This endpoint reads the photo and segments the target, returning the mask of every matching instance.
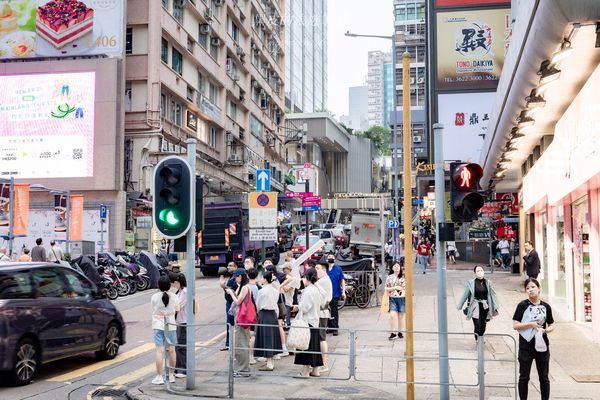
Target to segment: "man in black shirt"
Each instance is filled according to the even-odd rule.
[[[525,270],[527,277],[537,279],[540,271],[540,260],[538,254],[534,248],[531,241],[526,241],[524,245],[524,249],[528,253],[523,257],[524,261]]]
[[[220,285],[224,291],[224,295],[226,303],[226,311],[227,331],[225,341],[225,346],[220,349],[223,351],[228,350],[229,346],[229,325],[233,326],[235,322],[233,316],[229,314],[229,310],[233,302],[231,295],[227,293],[226,289],[230,287],[233,291],[237,290],[237,284],[233,276],[233,272],[237,269],[237,265],[233,262],[229,262],[227,266],[227,273],[220,275]]]

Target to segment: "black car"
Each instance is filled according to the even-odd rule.
[[[97,288],[90,280],[78,272],[68,267],[56,264],[44,263],[1,263],[0,268],[0,370],[8,373],[14,384],[21,385],[28,384],[32,380],[41,364],[88,352],[94,352],[99,359],[112,359],[117,355],[121,345],[125,343],[125,326],[122,316],[116,308]]]

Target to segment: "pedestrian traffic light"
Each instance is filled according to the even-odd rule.
[[[192,182],[191,177],[194,176],[189,165],[186,160],[176,156],[170,156],[160,161],[156,166],[154,170],[153,207],[153,222],[160,235],[169,239],[175,239],[184,236],[192,224],[191,213],[190,211],[193,206],[192,191]]]
[[[479,210],[484,204],[484,197],[478,192],[479,186],[479,181],[484,173],[481,166],[475,163],[460,163],[452,162],[450,166],[451,205],[451,220],[454,222],[469,222],[477,219]]]

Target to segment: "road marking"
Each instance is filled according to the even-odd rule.
[[[121,354],[111,360],[101,361],[85,367],[79,368],[73,371],[47,379],[47,381],[62,382],[69,382],[86,375],[101,369],[124,361],[149,351],[155,348],[154,343],[147,343]]]
[[[126,385],[130,383],[141,379],[148,375],[155,373],[155,364],[153,363],[138,369],[130,373],[122,375],[109,381],[105,383],[106,386],[121,385]],[[200,341],[196,342],[196,347],[206,347],[211,345],[218,341],[225,336],[226,332],[227,331],[223,331],[207,341]]]

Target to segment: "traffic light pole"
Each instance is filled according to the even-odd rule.
[[[435,186],[435,219],[437,227],[436,242],[437,287],[438,321],[438,340],[439,362],[440,392],[440,400],[449,400],[449,371],[448,360],[447,307],[445,249],[445,243],[442,239],[440,226],[445,222],[444,213],[445,208],[444,204],[445,188],[444,166],[443,153],[443,125],[437,123],[432,126],[434,137]]]
[[[191,390],[195,388],[195,367],[196,363],[195,350],[195,329],[194,325],[195,321],[195,309],[194,305],[195,291],[195,223],[192,223],[186,234],[186,280],[188,284],[186,292],[187,310],[187,314],[186,323],[187,327],[186,332],[186,361],[188,370],[186,374],[186,389]],[[186,139],[188,160],[192,172],[189,183],[192,199],[196,199],[195,191],[196,187],[195,181],[196,161],[196,147],[197,139]],[[195,218],[196,207],[190,207],[190,220],[195,222]]]

